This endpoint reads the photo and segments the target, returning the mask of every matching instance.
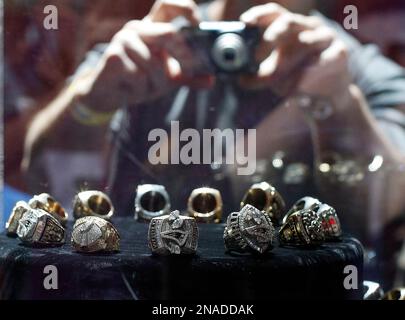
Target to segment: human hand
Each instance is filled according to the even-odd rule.
[[[317,17],[295,14],[275,3],[271,3],[251,8],[241,15],[240,19],[247,24],[258,26],[265,30],[262,41],[257,50],[257,58],[260,63],[257,75],[247,75],[240,78],[243,86],[253,88],[271,88],[279,94],[286,96],[298,92],[311,95],[334,96],[346,91],[351,82],[347,64],[347,58],[346,47],[331,28],[327,26],[323,20]]]
[[[155,3],[150,12],[143,20],[134,20],[127,23],[113,38],[97,66],[95,70],[80,79],[81,97],[87,105],[102,111],[115,109],[125,104],[132,105],[161,96],[178,86],[185,85],[196,87],[206,87],[212,85],[212,77],[208,76],[195,77],[193,71],[195,62],[191,51],[182,35],[176,27],[170,23],[175,17],[182,16],[193,25],[198,24],[197,6],[190,0],[180,2],[171,0],[160,0]]]

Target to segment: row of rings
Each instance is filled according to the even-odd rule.
[[[313,198],[306,197],[297,201],[284,218],[282,227],[280,231],[280,242],[298,244],[301,240],[306,244],[313,244],[325,238],[335,238],[336,230],[340,230],[340,225],[335,210]],[[40,242],[31,233],[27,231],[34,221],[42,221],[39,217],[43,217],[52,230],[51,234],[56,237],[54,242],[59,243],[63,237],[56,230],[63,230],[67,220],[67,213],[57,201],[47,194],[41,194],[32,198],[28,204],[21,201],[17,203],[6,226],[9,235],[13,236],[18,234],[17,227],[21,224],[20,231],[26,235],[19,238],[26,241]],[[76,222],[74,232],[84,222],[94,224],[99,231],[89,237],[85,235],[87,243],[93,238],[105,238],[102,225],[107,225],[107,230],[116,230],[112,225],[102,220],[94,219],[99,218],[110,219],[114,212],[114,208],[108,196],[99,191],[85,191],[79,193],[74,200],[74,218],[88,217],[86,219]],[[248,203],[265,215],[269,222],[278,225],[285,207],[282,197],[270,184],[263,182],[252,186],[245,195],[241,203],[243,209]],[[218,220],[222,211],[222,202],[219,191],[211,188],[198,188],[191,193],[188,206],[190,215],[200,221],[211,221],[214,216]],[[137,194],[136,207],[136,212],[143,212],[139,208],[146,209],[157,218],[166,212],[166,208],[171,208],[167,193],[162,185],[139,185]],[[227,230],[230,235],[240,230],[244,231],[244,226],[243,211],[237,213],[232,213],[227,220]],[[320,217],[324,236],[318,236],[319,223],[312,220],[310,215]],[[163,202],[165,210],[153,210],[156,199],[160,199],[157,203]],[[83,231],[78,234],[73,232],[72,242],[77,249],[78,238]],[[96,251],[88,243],[80,246],[82,251]],[[226,236],[230,249],[235,247],[233,236]],[[25,212],[30,212],[29,219],[21,219]],[[256,237],[261,238],[260,232],[254,231]],[[106,249],[100,243],[97,248]],[[44,236],[49,233],[48,229],[45,229]],[[37,214],[33,214],[33,209],[37,210]],[[110,244],[106,247],[117,247]],[[253,226],[246,230],[254,230]],[[152,204],[152,208],[147,204]],[[44,211],[48,215],[43,215]],[[44,242],[50,241],[40,240]]]
[[[280,230],[279,237],[281,245],[314,245],[319,244],[326,240],[336,240],[342,235],[339,220],[334,209],[316,199],[309,197],[304,197],[295,203],[283,219],[283,224]],[[276,232],[269,215],[251,205],[247,204],[238,212],[231,213],[228,218],[224,233],[225,246],[229,251],[244,252],[250,251],[263,253],[272,247]],[[44,206],[38,207],[38,197],[27,204],[19,201],[13,211],[14,215],[7,225],[8,235],[17,235],[25,243],[33,245],[56,245],[63,244],[65,240],[65,229],[55,212],[50,211],[50,206]],[[197,247],[198,231],[196,220],[192,217],[180,216],[178,211],[174,211],[169,215],[153,218],[150,223],[149,230],[149,245],[153,253],[163,254],[170,253],[178,254],[183,253],[194,253]],[[118,232],[111,223],[99,217],[87,216],[78,219],[74,226],[72,234],[72,245],[78,251],[86,252],[107,251],[115,251],[119,249],[119,242],[120,238]],[[48,203],[53,203],[55,208],[58,204],[52,199],[47,199]],[[18,225],[14,222],[18,221]]]
[[[341,226],[336,212],[333,208],[312,197],[304,197],[296,202],[283,219],[283,223],[278,234],[279,243],[283,246],[312,246],[319,245],[326,241],[335,241],[340,239],[342,234]],[[277,236],[277,232],[270,217],[266,212],[246,203],[239,212],[232,213],[228,216],[223,237],[226,249],[231,252],[246,253],[263,253],[271,249]],[[149,246],[152,253],[164,255],[169,254],[191,254],[196,252],[198,240],[198,227],[196,221],[193,217],[183,216],[177,210],[167,215],[153,218],[150,222],[148,236]]]
[[[64,228],[68,220],[68,214],[61,204],[50,195],[46,193],[41,193],[43,194],[36,195],[27,202],[23,201],[18,201],[14,207],[6,224],[7,233],[11,236],[15,236],[17,231],[18,223],[24,213],[29,209],[40,209],[45,211],[58,221]],[[104,193],[100,191],[84,191],[79,193],[74,197],[73,204],[73,215],[75,219],[77,219],[88,216],[94,216],[108,220],[114,215],[114,207],[109,197]]]
[[[149,221],[153,218],[169,214],[171,210],[170,198],[164,186],[153,184],[144,184],[137,187],[135,201],[135,219],[141,221]],[[187,206],[188,215],[195,218],[199,222],[211,222],[218,223],[221,221],[223,209],[221,193],[217,189],[206,187],[193,189],[188,199]],[[274,224],[278,225],[285,209],[285,204],[283,199],[273,186],[264,181],[251,186],[244,196],[241,202],[241,209],[245,204],[250,204],[269,215]],[[109,220],[113,215],[115,210],[111,200],[106,194],[100,191],[91,190],[79,192],[74,198],[73,203],[73,217],[77,219],[87,216],[94,216]],[[64,227],[68,219],[68,215],[66,211],[53,197],[46,193],[43,193],[32,198],[28,204],[22,201],[17,202],[16,207],[21,209],[13,210],[11,215],[9,224],[11,233],[15,233],[16,223],[21,215],[21,211],[28,206],[34,209],[41,209],[47,211],[59,221]]]
[[[66,231],[67,213],[57,201],[48,194],[44,193],[33,197],[28,203],[21,201],[17,202],[13,209],[9,219],[6,225],[7,235],[11,237],[18,237],[24,244],[32,246],[57,246],[65,243]],[[75,250],[81,252],[98,252],[102,251],[107,252],[119,250],[120,237],[115,227],[108,221],[92,213],[93,209],[98,212],[105,211],[113,211],[111,202],[106,195],[100,192],[90,192],[88,197],[84,198],[87,192],[83,192],[75,198],[75,210],[79,209],[87,214],[80,217],[76,214],[77,220],[74,225],[71,238],[72,245]],[[96,195],[98,199],[93,199],[89,201],[91,195]],[[96,206],[98,206],[102,209],[98,211]],[[105,217],[112,217],[108,213]],[[89,207],[90,202],[94,205]]]
[[[330,206],[321,202],[317,199],[310,197],[305,197],[298,200],[283,218],[283,223],[278,232],[267,215],[253,206],[247,205],[239,212],[231,213],[228,217],[224,233],[224,240],[227,250],[242,253],[248,252],[259,253],[263,253],[272,248],[277,237],[281,246],[290,246],[307,247],[319,245],[326,241],[336,241],[340,239],[342,234],[341,226],[336,211]]]
[[[135,219],[147,221],[160,216],[168,215],[171,211],[170,198],[164,186],[153,184],[138,185],[135,200]],[[223,209],[221,193],[216,189],[207,187],[203,187],[192,190],[187,202],[187,213],[190,217],[194,217],[198,222],[212,222],[217,223],[221,222]],[[285,211],[285,203],[282,197],[273,186],[266,182],[260,182],[252,185],[245,194],[240,204],[241,209],[247,204],[251,204],[268,215],[275,225],[279,225],[281,219]]]

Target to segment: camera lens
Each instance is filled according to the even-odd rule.
[[[224,59],[224,60],[229,61],[233,61],[235,59],[236,55],[236,54],[233,48],[228,48],[226,49],[225,49],[223,53]]]
[[[238,34],[229,32],[221,34],[215,41],[212,47],[211,55],[213,61],[219,69],[228,72],[237,72],[245,66],[247,62],[248,58],[248,49],[243,38]]]

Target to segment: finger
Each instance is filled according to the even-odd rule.
[[[173,25],[166,23],[150,23],[142,21],[142,22],[131,26],[152,51],[157,53],[162,50],[166,51],[174,58],[181,63],[183,71],[192,74],[198,62],[193,52],[183,34]]]
[[[178,28],[174,25],[169,23],[144,21],[134,20],[127,23],[124,28],[133,32],[133,36],[137,35],[147,44],[159,45],[163,46],[167,42],[172,41],[174,38],[179,36]]]
[[[268,4],[256,6],[251,8],[245,12],[240,16],[240,20],[245,23],[250,25],[254,25],[263,27],[267,27],[278,17],[284,13],[289,12],[285,8],[275,3],[268,3]]]
[[[260,62],[267,58],[271,51],[272,51],[279,46],[288,47],[294,47],[299,41],[298,36],[302,31],[315,29],[320,26],[320,21],[318,18],[312,19],[314,17],[306,17],[289,13],[285,13],[278,17],[265,31],[263,35],[263,40],[258,47],[256,51],[256,59]]]
[[[264,40],[273,44],[273,46],[277,46],[280,42],[295,38],[298,33],[305,30],[312,30],[321,26],[321,22],[318,18],[314,17],[306,17],[301,15],[293,14],[287,13],[289,14],[284,14],[277,18],[265,31],[263,36]]]
[[[159,53],[162,49],[158,49],[152,50],[153,46],[148,46],[140,37],[141,32],[140,21],[131,21],[125,25],[125,27],[115,35],[109,47],[106,52],[105,68],[106,72],[103,73],[103,77],[114,77],[114,75],[118,75],[121,89],[128,95],[128,91],[136,91],[132,81],[134,77],[139,77],[136,82],[139,87],[144,86],[139,79],[148,78],[146,84],[159,82],[167,78],[163,70],[163,61]],[[167,37],[174,32],[171,26],[159,28],[159,26],[154,29],[150,27],[146,38],[151,37],[158,39],[161,37]],[[160,69],[155,67],[160,65]]]
[[[328,63],[331,61],[338,63],[346,64],[348,59],[348,51],[347,47],[343,41],[336,39],[335,39],[330,46],[321,53],[319,59],[322,63]]]
[[[177,59],[185,63],[190,63],[193,59],[193,55],[183,35],[179,32],[178,28],[168,23],[144,22],[143,20],[141,23],[133,24],[131,27],[142,40],[148,46],[151,51],[156,53],[163,50],[167,51]]]
[[[107,71],[102,74],[109,75],[113,75],[125,72],[137,72],[138,68],[134,61],[129,58],[125,52],[124,48],[121,43],[112,43],[107,49],[104,56],[105,70]]]
[[[180,33],[179,35],[169,42],[166,42],[164,47],[167,52],[180,63],[183,72],[187,71],[191,72],[196,67],[197,61],[195,54],[186,40]]]
[[[334,40],[330,46],[321,53],[316,61],[307,68],[306,68],[299,90],[305,92],[310,92],[319,86],[319,83],[334,83],[333,87],[336,87],[336,81],[342,81],[342,74],[347,75],[351,74],[347,71],[348,65],[348,54],[346,45],[340,40]],[[351,79],[347,79],[347,83],[353,80]],[[346,70],[346,73],[341,71]],[[342,83],[346,83],[344,80]],[[337,79],[337,74],[339,75]]]
[[[156,57],[136,34],[133,34],[132,30],[122,29],[116,36],[106,52],[106,72],[104,74],[104,79],[114,77],[114,75],[118,75],[114,84],[128,101],[136,101],[135,98],[140,99],[137,88],[147,88],[147,92],[152,95],[158,87],[160,91],[167,86],[167,77],[163,69],[163,61],[161,57]]]
[[[143,23],[137,25],[136,28],[137,33],[150,49],[154,51],[166,50],[175,58],[180,61],[186,66],[194,64],[194,57],[192,51],[182,33],[173,25],[166,23]]]
[[[168,77],[174,84],[181,85],[187,85],[196,88],[208,88],[213,86],[214,82],[214,77],[209,75],[205,75],[197,76],[185,73],[182,68],[181,64],[174,58],[170,56],[167,56],[166,59],[165,69]]]
[[[145,20],[156,22],[170,22],[177,17],[182,16],[188,20],[192,25],[197,25],[201,20],[198,13],[198,8],[194,1],[190,0],[158,0],[152,7],[150,12],[146,18],[145,16]]]
[[[253,77],[248,77],[242,80],[242,85],[252,88],[267,87],[276,83],[286,83],[288,82],[292,84],[296,83],[303,71],[318,58],[323,50],[327,48],[333,41],[333,36],[328,32],[320,30],[320,31],[304,37],[310,44],[297,43],[295,47],[284,50],[281,48],[273,51],[271,55],[260,64],[257,74]]]
[[[158,83],[160,77],[175,79],[185,78],[186,76],[191,78],[194,73],[196,61],[193,53],[182,34],[178,32],[177,28],[171,24],[165,23],[141,21],[132,21],[126,25],[123,31],[116,35],[117,40],[125,44],[126,54],[146,72],[151,78],[153,83]],[[150,61],[151,57],[156,57],[152,66]],[[161,69],[153,68],[157,64]],[[205,78],[201,83],[206,83]],[[195,82],[200,83],[199,79]],[[161,72],[166,69],[167,72]]]
[[[329,47],[332,43],[336,37],[336,34],[328,27],[322,27],[312,30],[305,30],[301,32],[300,33],[298,37],[299,38],[299,42],[305,45],[310,46],[315,46],[323,50]]]
[[[148,83],[150,91],[154,90],[158,90],[162,91],[162,89],[168,86],[167,76],[164,70],[164,66],[165,62],[162,56],[161,52],[153,52],[149,51],[148,57],[144,57],[146,56],[139,53],[141,52],[140,48],[149,49],[140,39],[139,42],[134,49],[127,49],[128,56],[139,64],[139,68],[144,74],[148,79]]]
[[[150,60],[152,55],[148,47],[140,38],[135,32],[128,28],[124,28],[124,29],[117,33],[112,42],[118,46],[122,46],[122,49],[126,56],[137,66],[143,69],[147,69]]]

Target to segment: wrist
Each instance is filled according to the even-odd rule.
[[[70,112],[73,119],[77,122],[82,125],[89,126],[102,126],[108,124],[112,118],[115,113],[116,109],[99,108],[100,104],[96,103],[94,97],[89,93],[93,92],[91,91],[92,83],[87,79],[77,79],[69,86],[68,91],[71,97]]]
[[[336,90],[329,98],[330,102],[333,107],[335,113],[338,114],[345,114],[356,107],[355,98],[354,94],[353,94],[356,87],[356,86],[352,84],[348,84],[346,85],[339,89],[341,90]]]
[[[121,108],[120,99],[121,95],[114,94],[116,88],[113,88],[100,79],[98,68],[83,73],[72,81],[68,88],[69,94],[74,102],[84,105],[92,110],[96,112],[108,113],[116,111],[120,106]]]
[[[308,121],[316,125],[321,127],[325,125],[329,127],[331,123],[344,121],[342,122],[348,123],[348,116],[358,114],[360,110],[359,107],[360,105],[357,100],[361,93],[357,94],[358,90],[356,86],[350,84],[330,94],[326,95],[317,94],[297,93],[294,97],[293,101],[305,114]]]

